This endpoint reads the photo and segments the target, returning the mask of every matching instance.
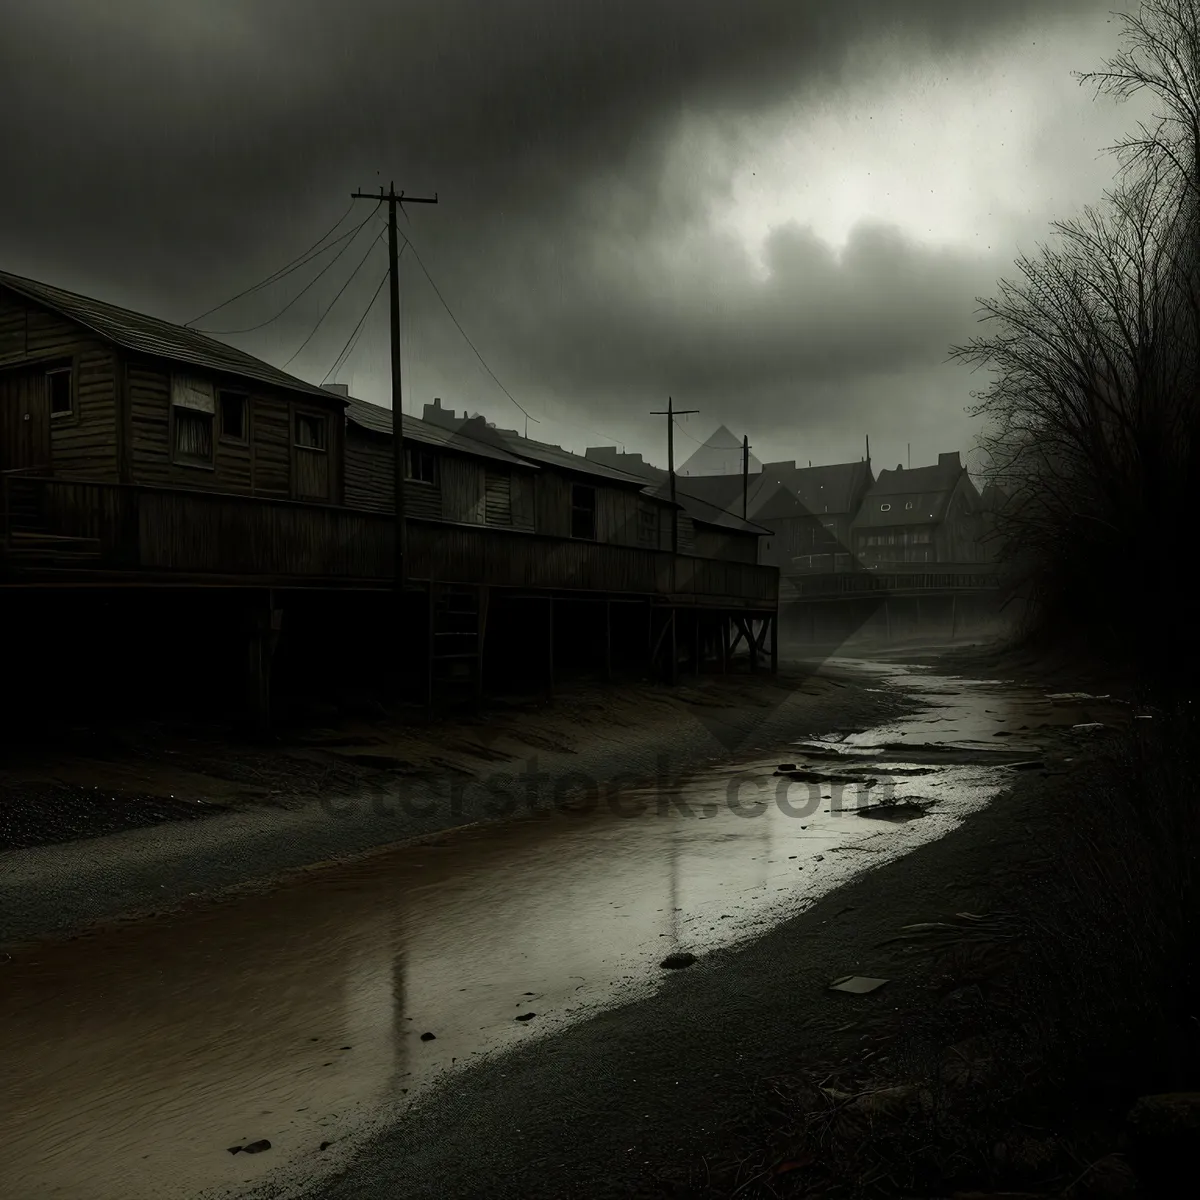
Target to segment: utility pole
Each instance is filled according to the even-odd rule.
[[[672,554],[678,554],[678,510],[676,502],[676,478],[674,464],[673,439],[674,418],[679,415],[686,415],[697,414],[700,410],[674,410],[672,400],[669,396],[667,410],[652,411],[649,415],[659,415],[666,416],[668,420],[668,459],[670,490],[670,498],[672,505]]]
[[[869,435],[866,435],[865,439],[866,455],[866,461],[869,465],[870,461],[870,456]]]
[[[743,510],[742,515],[743,521],[747,520],[748,496],[749,454],[749,449],[748,436],[744,435],[743,442],[743,468],[742,472],[743,478],[743,502],[742,506]]]
[[[388,204],[388,235],[393,455],[395,542],[395,584],[398,591],[404,588],[406,561],[406,533],[404,496],[405,468],[402,416],[400,313],[398,270],[399,254],[397,224],[397,208],[404,203],[437,204],[437,195],[431,198],[406,196],[403,192],[396,194],[393,181],[385,195],[381,184],[379,195],[359,191],[351,194],[353,199],[365,199]]]

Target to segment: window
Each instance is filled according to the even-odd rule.
[[[327,430],[326,419],[323,415],[296,413],[295,445],[300,448],[312,451],[327,451]]]
[[[890,503],[882,503],[880,506],[880,512],[887,512],[891,510],[891,506]]]
[[[423,447],[415,447],[407,446],[405,450],[405,479],[432,485],[436,482],[436,457],[431,451]]]
[[[215,397],[212,384],[205,380],[176,374],[172,379],[172,438],[174,461],[182,465],[197,467],[211,467],[213,462]]]
[[[571,537],[590,541],[596,539],[596,493],[594,488],[581,485],[572,485]]]
[[[46,372],[51,417],[69,416],[73,410],[72,381],[72,370],[68,367]]]
[[[245,396],[230,392],[220,392],[219,403],[221,423],[221,437],[226,440],[244,443],[248,440],[247,401]]]

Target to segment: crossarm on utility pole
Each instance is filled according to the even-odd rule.
[[[676,499],[676,479],[674,463],[673,438],[675,416],[697,414],[700,410],[674,410],[672,398],[668,397],[668,410],[652,411],[649,415],[667,416],[668,422],[668,454],[670,497],[672,508],[672,554],[678,554],[678,509]]]

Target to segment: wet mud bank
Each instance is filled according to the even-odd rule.
[[[620,804],[625,789],[649,783],[667,793],[694,771],[764,751],[806,732],[865,729],[914,706],[902,694],[876,689],[860,671],[828,664],[793,664],[770,676],[704,679],[672,691],[646,686],[568,690],[549,704],[513,704],[476,719],[407,728],[376,714],[353,715],[266,746],[221,740],[219,731],[144,730],[124,734],[83,729],[52,747],[7,747],[0,763],[0,947],[45,935],[66,935],[97,921],[191,904],[227,889],[265,884],[286,873],[471,824]]]
[[[750,1113],[765,1072],[861,1038],[861,1016],[891,1016],[921,993],[923,975],[878,944],[910,915],[982,903],[971,889],[1020,847],[1040,854],[1037,837],[1015,829],[1006,789],[1026,779],[1050,786],[1072,773],[1090,734],[1071,729],[1098,713],[991,682],[945,679],[888,665],[831,662],[774,706],[754,705],[738,738],[729,736],[729,707],[698,723],[709,742],[703,759],[668,721],[680,772],[658,771],[665,730],[617,733],[591,761],[579,753],[539,764],[541,807],[281,879],[80,935],[11,948],[0,994],[0,1054],[17,1084],[3,1099],[9,1139],[0,1191],[118,1200],[179,1196],[630,1195],[657,1171],[718,1151]],[[517,760],[444,789],[468,804],[528,797],[528,763]],[[829,992],[830,981],[851,974],[889,979],[867,996]],[[282,836],[275,813],[268,841],[305,861],[314,844]],[[228,870],[231,841],[213,841],[209,857]],[[101,840],[43,852],[94,852]],[[221,819],[188,823],[189,840]],[[263,856],[243,852],[242,865],[261,870]],[[200,871],[193,865],[183,886],[199,891]],[[355,811],[382,821],[369,802]],[[114,879],[111,858],[95,867]]]

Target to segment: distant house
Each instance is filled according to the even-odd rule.
[[[854,554],[862,566],[870,567],[899,563],[967,563],[981,560],[981,498],[957,452],[940,454],[937,465],[909,469],[899,466],[893,471],[883,470],[867,493],[851,525]]]
[[[799,467],[794,461],[766,464],[749,503],[755,521],[771,530],[771,536],[764,542],[762,562],[779,566],[782,572],[829,572],[847,570],[852,566],[851,524],[874,481],[869,460],[820,466]]]

